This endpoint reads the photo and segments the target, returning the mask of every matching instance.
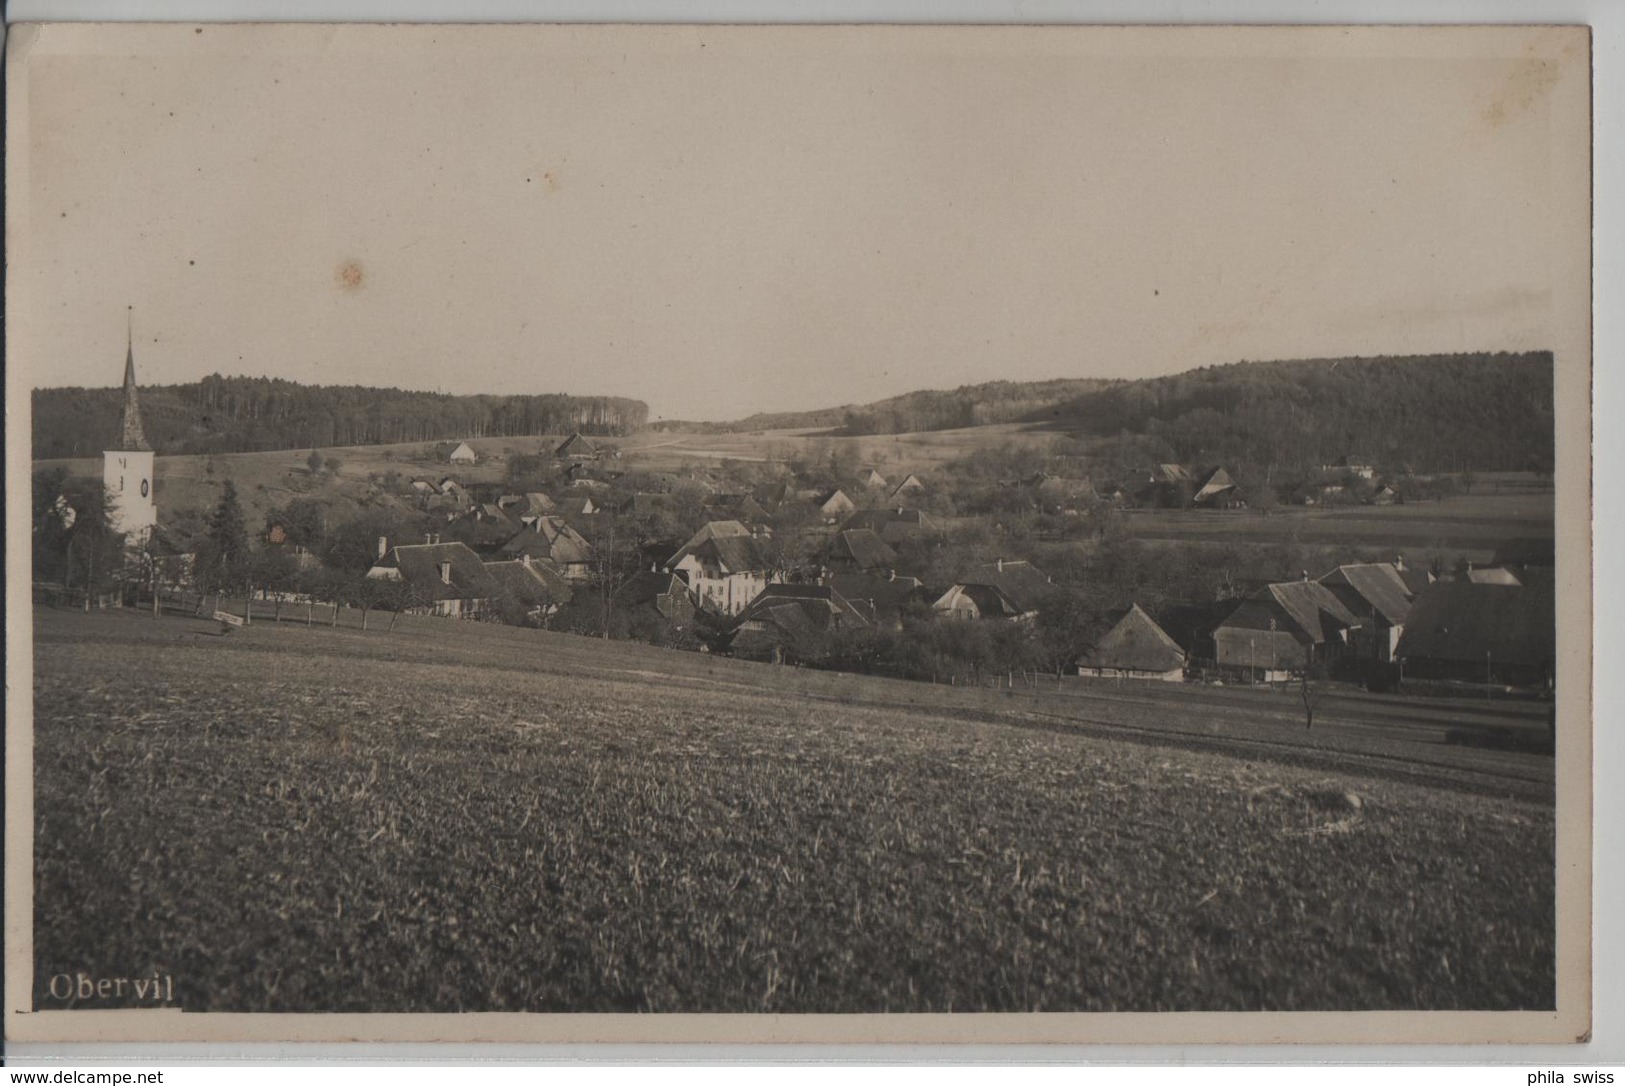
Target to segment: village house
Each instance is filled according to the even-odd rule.
[[[842,523],[842,530],[868,529],[874,531],[887,544],[894,547],[903,543],[920,540],[940,533],[940,528],[936,521],[927,514],[920,510],[896,506],[884,508],[858,510]]]
[[[1270,584],[1245,597],[1214,631],[1215,658],[1218,665],[1266,682],[1281,681],[1302,670],[1308,661],[1327,662],[1341,658],[1348,648],[1352,631],[1362,623],[1327,586],[1308,579],[1307,573],[1301,581]]]
[[[540,492],[527,492],[522,494],[512,494],[499,497],[497,504],[508,515],[513,518],[522,526],[531,526],[542,516],[557,512],[557,506],[547,494]]]
[[[759,485],[751,491],[752,498],[758,505],[770,514],[776,514],[781,506],[796,499],[797,493],[793,485],[786,482],[778,482]]]
[[[1011,560],[1000,558],[993,563],[970,571],[933,602],[932,608],[939,618],[954,620],[990,619],[1027,622],[1036,619],[1044,596],[1051,590],[1051,580],[1025,560]]]
[[[464,543],[456,542],[389,546],[387,539],[381,537],[378,544],[379,558],[366,574],[369,578],[400,581],[409,587],[414,601],[407,611],[459,618],[477,618],[485,612],[496,592],[496,585],[476,553]]]
[[[615,607],[624,614],[633,615],[641,611],[648,611],[662,619],[680,627],[691,623],[696,607],[693,592],[678,574],[657,567],[640,571],[628,579],[615,593]]]
[[[1350,613],[1361,619],[1361,626],[1351,640],[1355,656],[1389,663],[1394,657],[1411,605],[1411,594],[1397,567],[1388,563],[1360,563],[1340,566],[1320,579],[1344,605]]]
[[[734,493],[718,493],[705,496],[701,504],[707,515],[718,520],[735,520],[748,525],[766,525],[772,520],[769,511],[750,494]]]
[[[853,606],[865,612],[866,616],[880,628],[901,629],[904,614],[912,607],[927,608],[931,602],[921,581],[915,577],[900,576],[893,572],[881,573],[837,573],[828,576],[825,582]]]
[[[498,553],[505,558],[515,559],[529,557],[533,562],[548,561],[560,571],[566,581],[574,584],[592,579],[595,556],[593,546],[560,516],[540,516],[533,524],[523,527],[498,548]]]
[[[897,560],[897,553],[870,528],[842,529],[835,535],[825,550],[824,563],[830,570],[840,572],[881,572],[894,568]]]
[[[477,453],[465,442],[459,442],[447,455],[447,460],[452,463],[463,464],[474,464],[478,459]]]
[[[555,450],[555,457],[559,459],[580,462],[597,461],[601,455],[592,442],[577,431],[565,439]]]
[[[766,547],[766,540],[738,521],[717,521],[706,524],[672,556],[667,568],[680,575],[694,592],[700,607],[726,615],[738,615],[770,584],[781,580],[778,564]]]
[[[1350,454],[1342,456],[1336,463],[1320,465],[1321,473],[1328,476],[1350,476],[1363,480],[1372,480],[1376,474],[1376,468],[1369,458]]]
[[[878,471],[871,467],[864,467],[857,472],[856,479],[859,485],[867,488],[878,489],[886,488],[889,482]]]
[[[1116,618],[1112,626],[1095,644],[1090,651],[1076,661],[1077,674],[1086,677],[1153,680],[1177,682],[1183,680],[1188,657],[1187,651],[1136,603]]]
[[[858,510],[856,504],[842,489],[837,489],[818,493],[811,499],[825,524],[834,524]]]
[[[819,660],[827,651],[830,637],[844,630],[865,629],[871,625],[869,618],[830,585],[780,584],[768,585],[742,613],[731,644],[732,654],[746,658],[771,660],[776,663]]]

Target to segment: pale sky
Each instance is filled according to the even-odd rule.
[[[1250,39],[1127,30],[830,28],[351,28],[50,27],[13,71],[13,196],[7,324],[12,363],[32,367],[34,385],[115,385],[122,375],[126,306],[133,306],[142,383],[187,382],[212,372],[449,391],[626,395],[648,402],[652,417],[715,419],[828,406],[994,379],[1153,375],[1243,359],[1548,348],[1555,338],[1552,87],[1586,73],[1507,46],[1522,31],[1396,39],[1378,33],[1255,31]]]

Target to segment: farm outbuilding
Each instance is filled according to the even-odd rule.
[[[1188,653],[1138,604],[1133,604],[1076,664],[1079,676],[1110,678],[1125,678],[1177,682],[1183,680]]]
[[[465,442],[460,442],[447,454],[447,460],[452,463],[471,464],[477,462],[478,457],[475,451]]]
[[[1555,597],[1552,577],[1532,576],[1528,570],[1521,586],[1456,580],[1436,582],[1416,598],[1397,651],[1408,677],[1526,686],[1550,685],[1555,672],[1556,642]]]

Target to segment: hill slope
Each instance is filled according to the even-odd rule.
[[[147,436],[162,455],[243,452],[495,436],[523,436],[580,431],[595,434],[624,434],[643,428],[648,416],[646,403],[616,397],[451,395],[427,392],[352,386],[309,386],[279,379],[211,376],[193,384],[142,388],[141,406]],[[111,447],[117,436],[122,400],[121,389],[52,388],[33,391],[33,454],[36,459],[89,456]]]
[[[1028,415],[1028,421],[1103,437],[1125,432],[1163,439],[1178,459],[1233,463],[1324,464],[1350,454],[1388,465],[1403,461],[1420,470],[1550,470],[1554,453],[1553,358],[1551,352],[1235,363],[1100,388]]]

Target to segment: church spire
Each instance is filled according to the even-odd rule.
[[[133,358],[133,328],[127,327],[127,354],[124,378],[124,401],[121,432],[120,449],[128,451],[152,451],[145,437],[140,414]]]

